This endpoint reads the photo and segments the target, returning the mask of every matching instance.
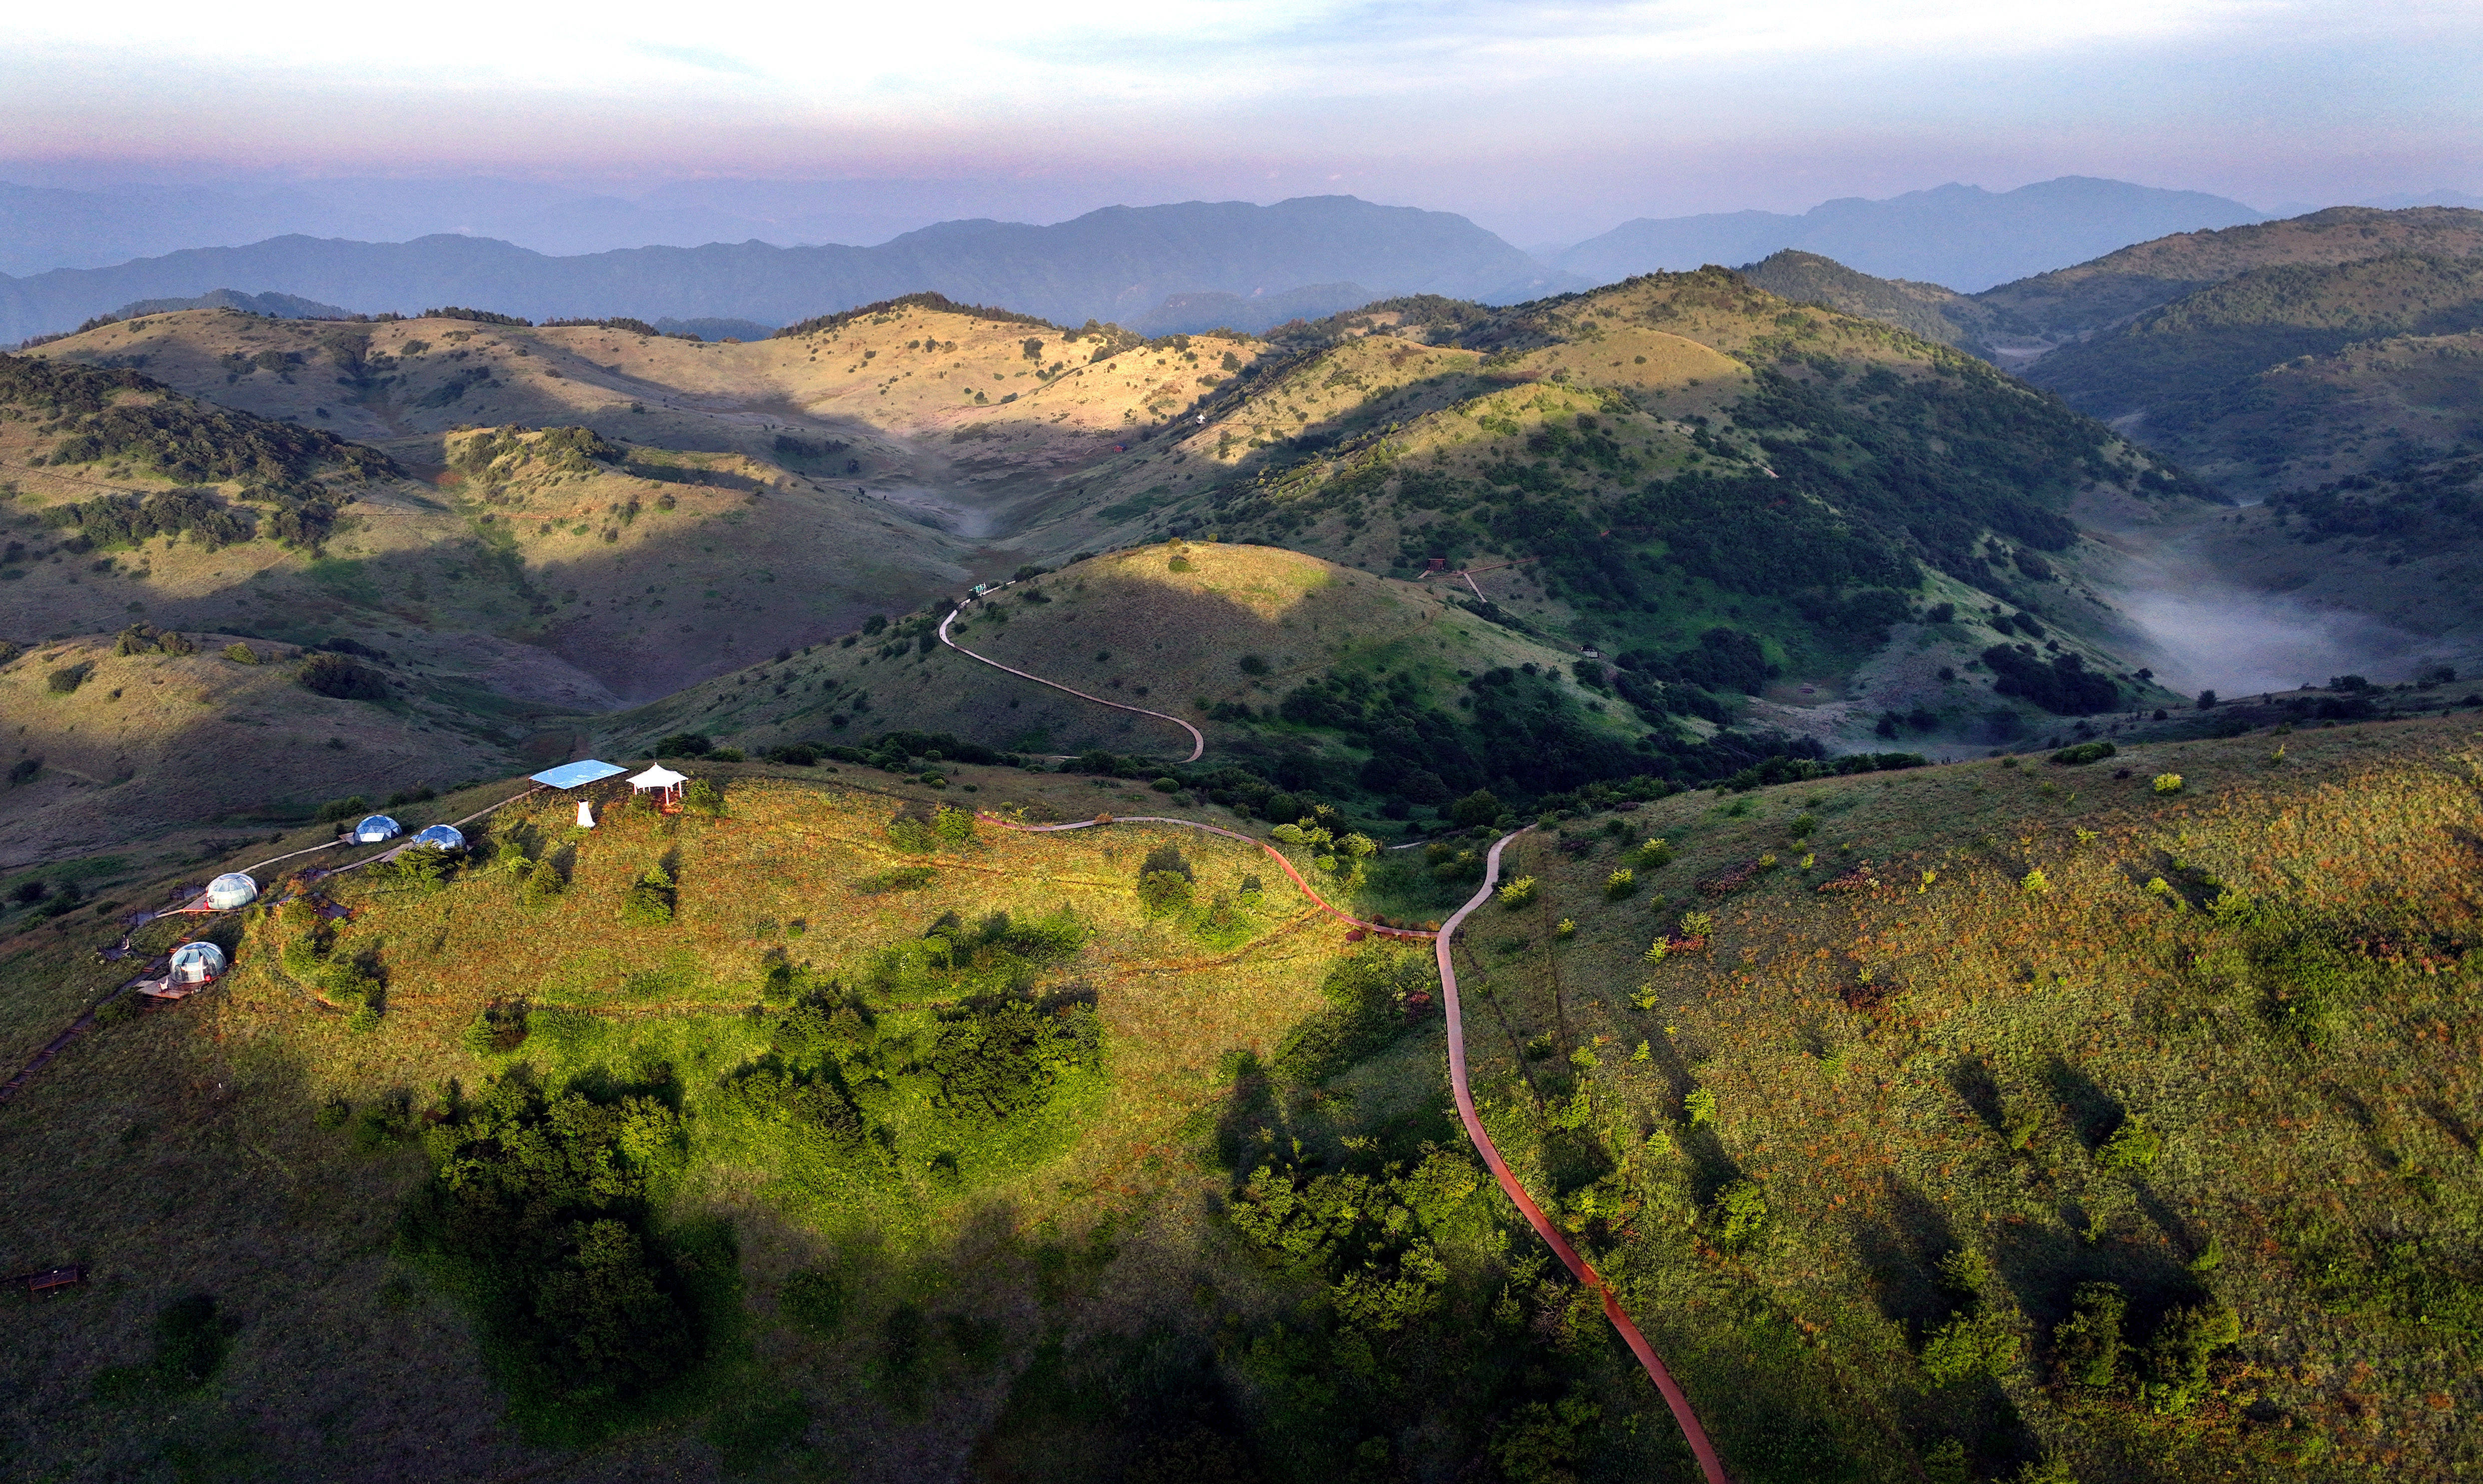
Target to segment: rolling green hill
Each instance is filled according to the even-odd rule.
[[[2094,331],[2252,270],[2282,266],[2327,266],[2390,255],[2470,256],[2483,252],[2483,212],[2446,206],[2392,210],[2338,206],[2291,219],[2172,236],[2141,243],[2082,264],[1988,289],[1974,298],[1993,313],[2000,331],[2053,344]]]
[[[2334,265],[2292,265],[2254,269],[2047,355],[2025,370],[2026,378],[2098,418],[2144,413],[2150,440],[2184,462],[2199,465],[2195,446],[2245,393],[2238,384],[2285,362],[2326,355],[2357,342],[2396,336],[2457,333],[2483,326],[2483,256],[2452,258],[2396,255]]]
[[[1593,1481],[1695,1477],[1649,1388],[1486,1179],[1444,1111],[1443,1047],[1427,955],[1340,937],[1251,847],[1161,826],[1022,835],[947,807],[962,802],[1032,819],[1158,811],[1242,822],[1131,786],[957,764],[938,789],[851,771],[715,765],[679,818],[611,806],[589,835],[560,796],[527,800],[468,826],[475,849],[444,873],[362,868],[315,886],[341,915],[290,908],[200,925],[238,956],[226,981],[176,1007],[106,1017],[0,1112],[0,1266],[89,1263],[90,1285],[13,1312],[0,1346],[24,1383],[0,1399],[13,1467],[53,1476],[887,1478],[939,1467],[973,1480],[1309,1480],[1354,1474]],[[2085,766],[1987,762],[1576,811],[1523,836],[1457,948],[1479,1102],[1512,1168],[1615,1285],[1743,1480],[2452,1480],[2472,1467],[2483,1256],[2474,1232],[2477,1016],[2470,716],[2322,729],[2133,748]],[[128,971],[93,956],[120,928],[75,913],[0,938],[0,1026],[22,1048]],[[1490,828],[1437,854],[1297,857],[1358,910],[1462,897]],[[123,889],[147,900],[171,880],[139,868]],[[508,786],[436,805],[461,818]]]
[[[1799,304],[1819,304],[1857,317],[1888,324],[1925,340],[1944,344],[1991,359],[1994,354],[1985,342],[1995,320],[1975,297],[1934,283],[1874,278],[1819,254],[1787,249],[1735,270],[1744,279],[1780,298]]]
[[[82,538],[127,549],[102,587],[44,563],[63,633],[106,631],[133,601],[154,621],[304,645],[338,635],[410,659],[440,700],[492,695],[491,739],[558,748],[597,735],[625,750],[683,729],[748,749],[852,744],[888,729],[958,736],[995,750],[1147,752],[1119,720],[939,655],[860,712],[749,705],[755,683],[780,698],[779,656],[852,633],[874,612],[914,631],[972,580],[1172,536],[1279,547],[1401,580],[1474,567],[1455,597],[1519,664],[1451,654],[1410,707],[1474,749],[1472,678],[1528,663],[1559,678],[1538,702],[1619,750],[1589,769],[1548,768],[1532,783],[1400,743],[1375,761],[1386,728],[1368,715],[1337,729],[1307,696],[1281,726],[1212,719],[1242,702],[1186,677],[1227,662],[1202,653],[1130,682],[1171,695],[1268,780],[1320,778],[1340,801],[1429,808],[1488,779],[1522,796],[1648,772],[1679,781],[1728,774],[1777,752],[1978,749],[2162,700],[2116,656],[2129,630],[2079,575],[2092,557],[2062,512],[2091,487],[2181,501],[2179,476],[1950,351],[1851,316],[1801,308],[1722,274],[1660,276],[1510,311],[1441,300],[1406,300],[1256,341],[1062,330],[926,296],[797,326],[761,344],[702,345],[620,324],[536,328],[480,317],[341,325],[198,310],[148,317],[45,345],[44,358],[248,408],[277,430],[325,422],[366,437],[422,477],[370,488],[315,549],[109,530]],[[23,452],[32,516],[60,524],[72,487],[49,442]],[[1141,641],[1099,610],[1094,650],[1131,654]],[[888,643],[814,661],[815,689]],[[653,708],[603,727],[586,716],[620,702]],[[82,480],[139,472],[87,462]],[[1287,765],[1296,744],[1327,760]]]

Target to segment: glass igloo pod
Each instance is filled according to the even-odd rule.
[[[169,990],[182,994],[202,987],[223,975],[227,962],[221,948],[209,941],[193,941],[179,946],[171,957],[167,984]]]
[[[259,889],[254,880],[247,874],[235,872],[218,876],[211,881],[206,890],[206,904],[211,911],[227,911],[246,906],[257,896]]]
[[[364,818],[353,828],[352,836],[355,843],[363,844],[380,843],[395,837],[404,832],[397,821],[384,814],[374,814]]]
[[[465,836],[455,828],[444,824],[426,827],[414,836],[414,843],[432,845],[446,851],[462,851],[465,847]]]

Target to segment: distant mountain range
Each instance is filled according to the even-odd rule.
[[[759,242],[632,249],[558,258],[490,239],[438,235],[391,245],[287,236],[238,248],[193,249],[106,268],[64,269],[0,281],[0,341],[58,331],[135,301],[187,298],[240,284],[372,312],[461,304],[532,317],[727,318],[774,325],[925,289],[1076,325],[1087,319],[1146,320],[1176,295],[1230,295],[1238,304],[1312,285],[1367,285],[1368,298],[1425,292],[1505,304],[1580,285],[1460,216],[1325,196],[1262,205],[1235,202],[1108,208],[1049,226],[983,221],[946,222],[873,247],[776,247]],[[1318,293],[1282,316],[1346,307]]]
[[[1789,248],[1822,255],[1877,278],[1920,280],[1968,292],[2082,261],[2129,244],[2169,234],[2262,221],[2265,215],[2240,202],[2202,193],[2154,189],[2124,182],[2071,176],[1997,193],[1957,183],[1880,200],[1843,198],[1798,215],[1749,211],[1632,221],[1559,253],[1551,264],[1599,283],[1657,270],[1683,271],[1708,264],[1746,264]]]

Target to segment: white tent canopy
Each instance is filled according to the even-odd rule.
[[[634,789],[643,790],[675,787],[686,782],[686,776],[669,769],[657,763],[647,770],[627,780]]]

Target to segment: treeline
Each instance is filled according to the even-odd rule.
[[[326,497],[312,476],[323,467],[335,466],[355,478],[383,478],[402,472],[387,454],[318,430],[191,401],[133,371],[53,364],[30,358],[0,356],[0,402],[55,416],[38,431],[60,435],[47,454],[29,461],[34,464],[70,465],[119,459],[184,484],[246,481],[301,500]],[[114,400],[123,390],[156,394],[167,400],[135,406]]]
[[[2117,684],[2107,676],[2087,670],[2080,655],[2068,651],[2045,661],[2029,645],[1988,647],[1980,657],[1995,674],[1994,691],[2002,695],[2020,697],[2056,715],[2082,716],[2117,709],[2121,697]]]
[[[2412,546],[2468,543],[2483,519],[2483,455],[2464,453],[2425,464],[2409,461],[2374,473],[2352,475],[2311,490],[2278,490],[2267,497],[2270,510],[2288,521],[2288,531],[2309,543],[2341,537],[2380,538]]]
[[[534,322],[525,318],[478,309],[451,305],[423,310],[417,318],[429,319],[443,318],[491,325],[520,328],[533,328]]]
[[[77,526],[91,544],[106,546],[131,546],[156,536],[190,536],[208,550],[250,542],[257,533],[254,513],[227,506],[207,490],[178,489],[149,495],[115,494],[47,509],[43,514],[44,523],[56,527]]]

